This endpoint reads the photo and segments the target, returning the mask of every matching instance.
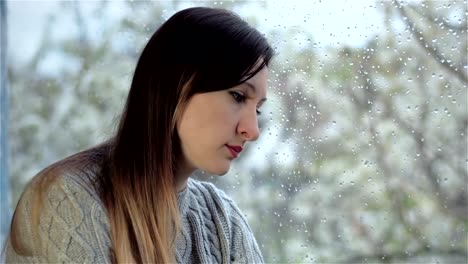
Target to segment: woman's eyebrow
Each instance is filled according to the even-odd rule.
[[[247,87],[249,87],[255,95],[256,92],[256,88],[253,84],[248,82],[247,80],[246,82],[243,83],[247,85]],[[267,98],[263,98],[259,101],[262,102],[262,103],[267,100]]]
[[[247,81],[245,83],[250,89],[251,87],[251,89],[255,94],[256,90],[256,87],[252,84]]]

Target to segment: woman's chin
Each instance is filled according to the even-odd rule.
[[[222,176],[229,172],[230,168],[230,166],[226,166],[226,167],[213,168],[208,170],[204,170],[209,173],[209,174]]]

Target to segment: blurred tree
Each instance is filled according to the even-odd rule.
[[[313,48],[296,51],[286,48],[275,69],[277,94],[282,102],[276,122],[280,123],[282,132],[277,139],[290,145],[293,154],[287,166],[279,165],[284,157],[275,158],[279,153],[272,153],[272,164],[264,170],[255,172],[258,183],[276,181],[273,188],[280,197],[275,199],[270,193],[270,202],[258,201],[257,206],[263,216],[255,228],[261,230],[261,241],[270,241],[266,246],[267,256],[276,256],[277,262],[404,262],[408,263],[435,258],[442,262],[467,261],[467,175],[466,162],[467,150],[466,29],[466,4],[460,1],[444,2],[405,4],[397,2],[384,2],[380,4],[387,27],[361,49],[343,46],[331,47],[318,56],[303,54],[314,54]],[[281,32],[281,39],[290,40],[295,37],[293,31]]]

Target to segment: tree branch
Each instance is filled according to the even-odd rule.
[[[465,19],[460,25],[453,24],[448,22],[445,18],[441,17],[435,16],[434,15],[421,12],[420,10],[413,5],[408,5],[409,8],[420,15],[421,16],[427,21],[432,24],[437,25],[443,28],[447,28],[450,30],[456,31],[457,32],[462,33],[466,32],[467,26],[468,26]]]
[[[396,0],[397,9],[406,24],[408,28],[414,36],[416,40],[435,60],[439,64],[450,72],[452,73],[464,83],[466,84],[468,81],[468,77],[465,71],[456,67],[452,64],[448,62],[449,60],[442,55],[438,49],[427,41],[422,33],[421,29],[417,27],[416,23],[413,22],[408,15],[405,8]]]

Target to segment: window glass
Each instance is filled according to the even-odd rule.
[[[136,60],[145,43],[157,27],[177,10],[196,5],[215,6],[234,10],[265,34],[274,47],[277,54],[270,68],[268,102],[263,106],[260,121],[262,136],[249,146],[227,175],[218,178],[199,171],[195,177],[214,182],[232,196],[246,215],[268,263],[466,263],[468,242],[467,167],[467,129],[468,123],[467,94],[467,1],[445,1],[211,1],[207,2],[173,1],[56,1],[8,1],[9,36],[8,67],[10,94],[10,177],[13,207],[28,180],[48,164],[100,142],[113,134],[128,90]]]

